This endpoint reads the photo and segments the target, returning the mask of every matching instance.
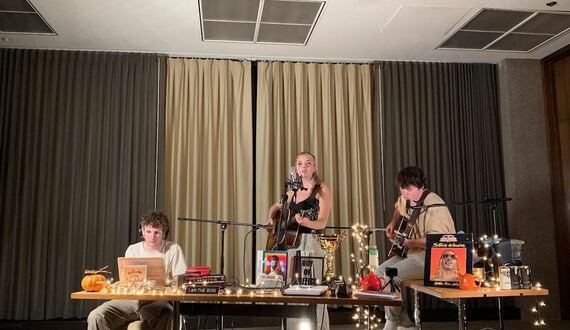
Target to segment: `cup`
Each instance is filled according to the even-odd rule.
[[[480,288],[483,282],[482,281],[478,276],[471,274],[459,274],[459,288],[465,290],[476,290]]]

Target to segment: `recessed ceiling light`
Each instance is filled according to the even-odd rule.
[[[9,42],[13,39],[7,37],[3,37],[0,39],[4,42]]]

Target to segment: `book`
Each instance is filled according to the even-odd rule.
[[[283,291],[284,296],[285,295],[300,295],[315,296],[319,296],[323,294],[328,288],[328,286],[307,286],[293,285]]]
[[[354,294],[357,297],[361,297],[365,298],[376,297],[384,299],[395,299],[399,298],[399,294],[394,292],[378,291],[357,290]]]

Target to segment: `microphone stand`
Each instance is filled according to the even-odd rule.
[[[499,233],[498,232],[497,221],[497,209],[498,203],[505,203],[513,199],[509,197],[501,197],[499,198],[485,198],[481,200],[476,201],[458,202],[453,202],[433,204],[428,205],[414,206],[408,207],[411,209],[415,209],[426,210],[432,207],[439,207],[462,206],[484,204],[490,204],[491,217],[493,229],[495,234]]]
[[[224,261],[225,239],[225,232],[229,225],[240,226],[244,226],[253,228],[254,230],[258,230],[265,227],[263,225],[257,224],[253,224],[237,222],[226,220],[217,220],[197,219],[185,217],[178,217],[177,219],[181,221],[186,221],[204,223],[211,223],[220,225],[221,231],[221,246],[220,269],[220,274],[224,276]]]
[[[220,274],[225,276],[224,271],[224,250],[225,232],[229,225],[239,226],[243,226],[252,227],[254,231],[259,229],[264,228],[264,225],[235,222],[227,220],[217,220],[197,219],[185,217],[178,217],[177,219],[181,221],[186,221],[204,223],[208,223],[219,224],[221,229],[221,246],[220,269]],[[218,329],[224,329],[224,319],[223,315],[218,315],[217,319],[218,325]]]

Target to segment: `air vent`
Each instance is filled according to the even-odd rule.
[[[492,9],[482,9],[468,22],[440,45],[437,49],[460,49],[521,52],[531,52],[557,37],[570,30],[570,12],[548,12],[516,11]]]
[[[211,41],[284,44],[306,45],[325,3],[324,1],[304,1],[293,0],[289,1],[279,0],[199,0],[202,32],[202,41]]]
[[[53,35],[57,34],[53,30],[40,14],[28,0],[0,0],[0,33],[44,34]]]

